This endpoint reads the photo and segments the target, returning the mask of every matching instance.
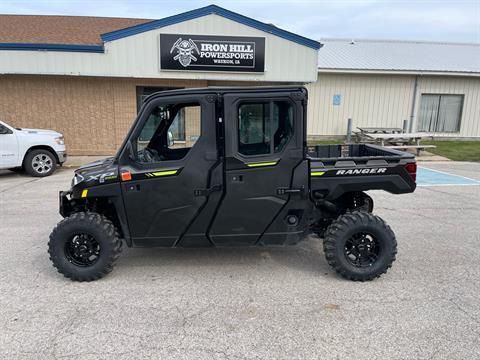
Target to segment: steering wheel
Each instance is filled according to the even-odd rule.
[[[146,148],[143,149],[143,160],[142,158],[139,160],[143,161],[141,162],[152,163],[165,160],[165,157],[159,154],[157,150],[146,147]]]

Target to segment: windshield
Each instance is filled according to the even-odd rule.
[[[190,104],[168,104],[157,106],[151,111],[146,120],[140,133],[132,142],[135,161],[142,163],[152,163],[170,160],[178,160],[185,157],[200,136],[200,116],[201,112],[200,105],[188,103]]]
[[[0,125],[2,125],[7,128],[9,129],[13,129],[22,130],[19,128],[15,128],[0,120]]]

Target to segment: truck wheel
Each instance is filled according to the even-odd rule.
[[[48,245],[48,251],[54,267],[62,274],[66,277],[76,281],[91,281],[99,279],[112,271],[114,264],[120,253],[122,244],[115,227],[112,222],[105,217],[99,214],[90,212],[88,213],[81,212],[75,213],[61,221],[52,231]]]
[[[37,149],[31,151],[26,154],[24,161],[23,166],[26,172],[32,176],[37,177],[44,177],[50,175],[55,171],[57,163],[55,155],[50,152],[50,151],[42,149]]]
[[[397,244],[394,233],[388,225],[379,217],[367,212],[353,212],[341,216],[328,227],[325,233],[324,243],[324,250],[327,261],[340,275],[347,279],[355,281],[364,281],[371,280],[385,273],[395,260],[397,249]]]

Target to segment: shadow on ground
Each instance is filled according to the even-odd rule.
[[[320,239],[311,238],[295,246],[278,247],[216,248],[125,248],[117,265],[117,269],[121,268],[125,269],[129,268],[148,267],[154,266],[162,270],[169,268],[185,268],[189,267],[198,268],[214,268],[220,271],[224,266],[256,267],[259,272],[266,268],[270,271],[272,267],[284,267],[300,271],[321,274],[329,271],[329,266],[324,257]]]

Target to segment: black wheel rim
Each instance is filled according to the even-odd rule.
[[[82,233],[80,234],[76,234],[67,241],[65,245],[65,255],[69,262],[77,266],[84,267],[91,266],[97,262],[100,256],[100,245],[93,236],[89,234]]]
[[[377,261],[380,251],[380,246],[378,241],[376,237],[369,233],[360,232],[353,235],[346,241],[344,249],[346,258],[349,263],[356,267],[362,268],[366,268],[371,266]]]

